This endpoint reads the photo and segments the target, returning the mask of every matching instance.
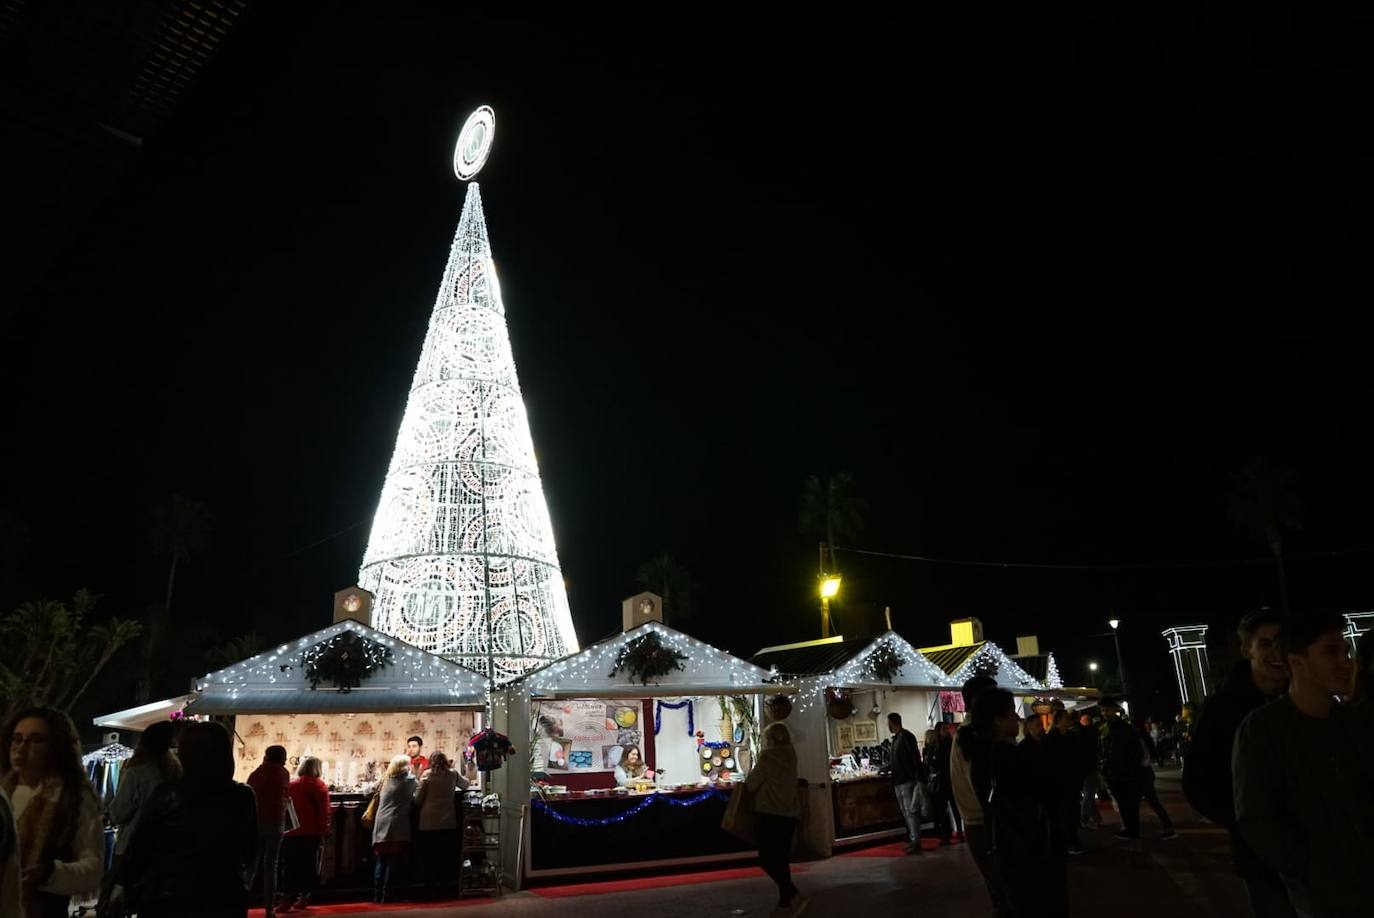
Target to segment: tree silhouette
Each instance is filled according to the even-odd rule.
[[[1284,533],[1300,529],[1302,507],[1296,491],[1296,475],[1291,469],[1275,463],[1266,456],[1259,456],[1247,463],[1232,479],[1232,516],[1240,527],[1266,542],[1275,560],[1280,597],[1280,607],[1284,614],[1291,613],[1284,555]]]
[[[688,569],[665,550],[639,565],[635,577],[636,584],[662,597],[665,621],[670,624],[689,620],[695,616],[698,585]]]

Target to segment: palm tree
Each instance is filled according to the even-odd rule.
[[[204,658],[208,668],[218,669],[227,667],[256,655],[262,650],[262,642],[255,630],[235,637],[206,651]]]
[[[867,502],[858,496],[852,474],[847,471],[838,471],[828,477],[824,483],[815,475],[808,477],[803,485],[799,515],[799,527],[802,533],[823,542],[828,555],[829,573],[838,572],[839,568],[835,555],[836,544],[850,544],[857,539],[863,528],[863,518],[868,508]]]
[[[1282,613],[1291,613],[1284,557],[1284,533],[1301,528],[1301,503],[1296,492],[1296,475],[1292,470],[1272,462],[1267,456],[1258,456],[1233,476],[1232,516],[1241,527],[1265,540],[1275,560]]]
[[[635,577],[636,584],[659,595],[662,599],[665,620],[669,623],[686,621],[695,615],[695,596],[698,585],[689,570],[665,550],[639,565]]]
[[[155,554],[170,558],[163,608],[165,615],[170,616],[173,595],[178,564],[204,553],[210,543],[214,517],[204,503],[174,494],[169,503],[155,508],[152,513],[151,537]]]

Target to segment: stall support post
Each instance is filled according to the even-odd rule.
[[[834,837],[834,819],[829,764],[828,735],[829,726],[825,709],[822,688],[815,688],[813,697],[799,701],[786,721],[797,753],[799,778],[806,781],[807,806],[804,819],[799,824],[800,850],[810,857],[829,857],[832,853]]]
[[[530,715],[531,707],[528,690],[522,690],[518,684],[492,690],[492,727],[509,737],[515,748],[504,767],[490,774],[492,790],[500,794],[503,804],[501,864],[508,885],[517,890],[521,889],[523,873],[521,841],[524,827],[521,815],[530,795]]]

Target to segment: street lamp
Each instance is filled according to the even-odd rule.
[[[830,600],[837,596],[841,585],[841,576],[837,574],[821,574],[819,585],[819,591],[822,608],[822,638],[830,637],[831,629]]]
[[[1098,669],[1098,664],[1095,662],[1089,662],[1088,667],[1090,674],[1090,684],[1094,689],[1096,686],[1096,673]]]
[[[1120,619],[1112,619],[1107,622],[1111,628],[1117,659],[1122,692],[1124,698],[1129,702],[1129,692],[1127,676],[1119,643],[1119,632]]]

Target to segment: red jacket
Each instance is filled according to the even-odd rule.
[[[327,836],[330,826],[330,798],[326,784],[319,778],[304,776],[290,781],[289,793],[300,822],[299,828],[285,833],[289,836]]]
[[[262,826],[282,826],[283,805],[290,779],[286,768],[282,765],[270,762],[264,762],[253,771],[246,781],[255,793],[258,823]]]

